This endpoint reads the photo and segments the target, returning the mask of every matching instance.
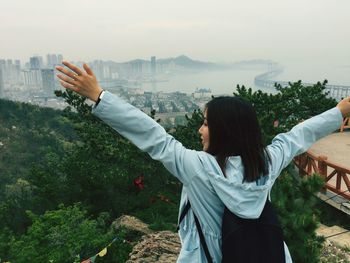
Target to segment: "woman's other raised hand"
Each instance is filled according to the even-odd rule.
[[[61,62],[66,67],[56,66],[56,69],[63,74],[57,74],[57,76],[60,80],[60,84],[65,88],[73,91],[81,95],[90,99],[95,102],[97,101],[100,93],[101,93],[102,89],[99,85],[95,75],[88,65],[84,63],[82,69],[66,61]]]
[[[344,118],[345,117],[350,117],[350,96],[340,101],[337,105],[337,106],[340,110]]]

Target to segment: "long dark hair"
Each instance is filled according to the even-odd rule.
[[[262,142],[261,129],[255,111],[250,103],[238,97],[218,97],[214,98],[206,104],[206,115],[209,131],[209,145],[207,152],[215,156],[224,174],[226,162],[229,156],[240,156],[242,160],[244,168],[244,181],[250,182],[254,181],[268,173],[268,167],[270,159],[269,155]]]

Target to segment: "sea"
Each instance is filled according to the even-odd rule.
[[[237,69],[217,71],[212,71],[189,73],[185,73],[163,76],[162,81],[150,83],[150,82],[141,84],[141,88],[147,91],[157,92],[161,91],[166,93],[178,91],[190,94],[194,92],[197,89],[210,89],[214,95],[232,95],[238,85],[252,88],[254,91],[260,89],[265,92],[274,93],[276,90],[269,88],[262,88],[254,85],[254,78],[258,75],[267,72],[268,68],[267,66],[253,69]],[[338,65],[334,66],[326,65],[298,64],[291,64],[287,65],[281,65],[284,71],[273,79],[277,81],[286,81],[295,82],[300,80],[306,83],[314,83],[328,79],[328,84],[350,86],[350,65]]]

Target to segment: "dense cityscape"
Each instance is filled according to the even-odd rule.
[[[155,89],[152,91],[145,91],[142,87],[142,83],[147,83],[151,85],[156,85],[156,83],[170,81],[166,78],[171,75],[188,71],[188,67],[184,64],[194,62],[185,56],[181,56],[175,59],[162,59],[157,61],[156,57],[152,56],[149,60],[143,60],[139,59],[121,63],[96,60],[89,63],[101,85],[108,90],[120,96],[142,110],[149,113],[152,109],[159,113],[162,118],[167,118],[173,124],[177,116],[183,116],[197,108],[201,108],[212,94],[210,89],[203,89],[198,88],[189,94],[181,92],[164,93]],[[64,102],[55,96],[54,91],[62,89],[56,77],[55,66],[60,65],[63,59],[62,54],[47,54],[45,58],[42,56],[33,56],[26,62],[10,59],[0,59],[0,98],[3,98],[15,101],[27,102],[45,107],[49,107],[61,109],[67,105]],[[83,62],[73,62],[80,66]]]

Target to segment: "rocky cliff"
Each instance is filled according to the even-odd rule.
[[[118,228],[122,226],[130,230],[138,232],[143,235],[141,239],[134,247],[131,253],[130,252],[130,257],[127,263],[152,263],[150,262],[169,263],[176,262],[179,253],[181,248],[180,240],[178,234],[170,231],[161,231],[155,232],[149,229],[148,225],[142,222],[136,218],[131,216],[122,216],[116,220],[113,224],[114,228]]]

